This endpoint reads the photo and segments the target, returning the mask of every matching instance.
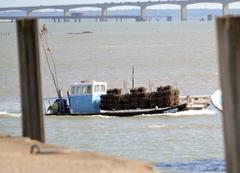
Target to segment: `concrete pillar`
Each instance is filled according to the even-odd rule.
[[[147,7],[145,6],[141,6],[141,15],[140,13],[141,19],[142,21],[146,21],[147,15]]]
[[[31,16],[32,14],[32,10],[26,10],[27,16]]]
[[[108,20],[105,18],[108,14],[107,12],[107,8],[105,7],[103,7],[101,11],[101,20],[99,21],[104,22]]]
[[[71,11],[70,13],[69,9],[64,9],[64,17],[69,16],[71,15]],[[64,22],[70,21],[66,18],[64,18]]]
[[[187,19],[187,4],[183,4],[182,6],[181,4],[181,21],[186,21]]]
[[[228,3],[223,3],[223,15],[228,15],[229,13],[229,7]]]
[[[166,22],[171,22],[172,20],[172,16],[167,16],[166,20],[168,21]]]

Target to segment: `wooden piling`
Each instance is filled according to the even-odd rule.
[[[21,19],[17,20],[17,31],[18,45],[19,59],[20,81],[21,91],[22,113],[22,120],[23,136],[43,142],[45,142],[44,129],[43,113],[42,106],[41,81],[40,66],[39,45],[38,34],[38,26],[37,19],[33,18],[28,18],[26,19]]]
[[[227,165],[227,173],[240,173],[240,17],[226,16],[217,19],[218,48],[219,52],[220,71],[222,92],[223,94],[223,116],[225,147],[225,153]]]

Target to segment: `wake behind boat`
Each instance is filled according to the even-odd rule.
[[[174,113],[179,111],[183,111],[186,109],[187,103],[186,101],[179,101],[179,91],[169,86],[162,87],[158,87],[157,91],[153,92],[146,92],[146,88],[140,87],[137,89],[131,89],[130,93],[122,94],[120,89],[115,89],[107,90],[107,82],[83,81],[79,83],[74,83],[70,85],[70,90],[69,90],[67,98],[63,98],[62,96],[54,101],[53,103],[49,102],[48,110],[46,111],[46,115],[97,115],[118,116],[120,117],[133,116],[145,114],[151,114]]]

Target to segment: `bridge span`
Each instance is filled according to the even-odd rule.
[[[61,5],[56,5],[40,6],[18,7],[10,7],[0,8],[0,11],[11,11],[15,10],[20,11],[26,11],[27,16],[31,16],[32,12],[45,9],[58,9],[63,10],[64,14],[64,16],[71,16],[71,10],[79,8],[90,7],[97,8],[101,9],[101,18],[107,18],[108,14],[108,9],[110,8],[124,6],[130,6],[139,7],[140,9],[140,16],[142,21],[146,21],[147,15],[147,7],[158,5],[166,4],[171,5],[176,5],[180,6],[181,10],[181,19],[182,21],[187,20],[187,7],[188,5],[204,3],[213,3],[222,4],[223,14],[223,15],[227,15],[229,12],[229,4],[232,3],[236,2],[240,2],[240,0],[161,0],[157,1],[147,1],[139,2],[141,1],[133,2],[125,2],[113,3],[115,2],[109,3],[105,3],[87,4],[83,4]]]
[[[96,21],[97,22],[104,22],[108,20],[106,19],[116,20],[116,22],[122,22],[123,20],[130,19],[137,21],[142,21],[142,20],[141,16],[131,15],[116,15],[112,16],[105,16],[103,19],[102,16],[35,16],[39,19],[52,20],[50,21],[56,22],[60,22],[61,20],[66,21],[74,20],[76,22],[81,22],[83,18],[84,19],[91,19]],[[154,20],[159,21],[164,18],[167,21],[172,21],[172,17],[170,16],[148,16],[147,19],[149,21]],[[13,23],[17,19],[22,17],[18,16],[0,16],[0,20],[5,20],[10,21]]]

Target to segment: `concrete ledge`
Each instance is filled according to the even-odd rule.
[[[0,172],[9,173],[51,173],[64,173],[69,172],[100,173],[152,173],[156,172],[151,165],[138,161],[133,161],[115,157],[99,154],[88,152],[84,152],[77,150],[46,144],[41,143],[37,141],[31,140],[29,138],[13,137],[8,135],[4,135],[0,134]],[[33,145],[37,145],[33,149],[31,154],[31,149]]]

